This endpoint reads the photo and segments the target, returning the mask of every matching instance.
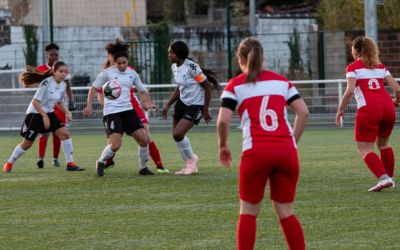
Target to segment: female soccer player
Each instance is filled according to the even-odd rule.
[[[395,184],[393,180],[394,170],[394,153],[389,143],[389,139],[395,122],[395,109],[394,104],[398,106],[400,98],[400,87],[393,78],[388,70],[379,60],[379,49],[371,38],[359,36],[353,41],[352,48],[352,52],[355,62],[348,65],[346,71],[347,87],[337,111],[336,118],[336,123],[340,128],[343,117],[345,108],[349,103],[354,93],[357,103],[356,119],[354,128],[357,147],[365,163],[373,174],[379,179],[377,184],[367,191],[374,192],[379,191],[385,188],[394,187]],[[384,80],[395,93],[395,98],[394,103],[384,86]],[[380,151],[380,158],[373,150],[375,142]]]
[[[308,114],[308,109],[295,87],[284,77],[274,72],[262,69],[263,61],[263,49],[259,41],[254,38],[246,38],[240,44],[237,51],[237,56],[242,74],[230,80],[221,97],[221,106],[217,122],[217,129],[219,141],[219,155],[222,165],[229,168],[231,160],[231,152],[227,143],[229,127],[234,112],[237,106],[243,130],[243,151],[240,166],[239,188],[240,192],[240,213],[237,230],[237,243],[238,249],[254,249],[256,234],[256,220],[260,210],[266,184],[270,180],[270,197],[274,206],[288,245],[290,249],[305,249],[305,242],[302,228],[293,210],[295,193],[299,172],[299,165],[296,145],[299,141],[307,122]],[[288,121],[286,108],[287,104],[296,114],[293,131]]]
[[[131,88],[130,95],[132,97],[130,101],[134,110],[137,114],[143,125],[147,133],[147,135],[150,141],[149,144],[149,153],[152,159],[155,164],[157,169],[157,173],[162,174],[168,174],[170,170],[164,168],[158,148],[155,142],[151,137],[150,132],[150,126],[148,121],[143,110],[138,101],[134,93],[134,88]],[[117,39],[115,43],[109,43],[105,48],[107,52],[107,61],[103,66],[103,70],[104,70],[114,64],[114,60],[112,55],[115,44],[119,44],[123,42]],[[100,104],[104,107],[104,97],[102,93],[102,89],[100,87],[98,94],[98,99]],[[114,154],[111,158],[105,161],[105,169],[115,164],[114,163],[113,159],[115,155]],[[128,51],[128,46],[126,46],[126,50]],[[134,69],[133,67],[129,66],[129,68]]]
[[[172,64],[173,79],[178,86],[173,94],[165,104],[162,113],[164,119],[166,119],[168,111],[171,105],[176,102],[174,109],[173,122],[173,137],[177,145],[179,151],[186,164],[184,168],[174,173],[180,175],[189,175],[198,173],[197,163],[199,159],[197,155],[194,154],[189,140],[185,135],[193,126],[198,124],[203,116],[207,124],[212,119],[209,110],[209,106],[211,98],[211,82],[215,88],[219,88],[219,84],[211,72],[200,68],[199,65],[188,58],[189,52],[188,46],[183,41],[176,41],[170,45],[168,52],[169,59]]]
[[[23,138],[22,143],[18,144],[14,150],[10,158],[4,165],[3,172],[11,172],[12,167],[16,160],[27,150],[31,147],[37,135],[52,132],[60,138],[65,157],[67,164],[66,171],[81,171],[86,170],[74,164],[73,155],[73,148],[71,139],[68,131],[65,126],[57,117],[54,112],[55,104],[63,114],[70,120],[72,119],[71,115],[65,109],[63,101],[66,90],[66,84],[64,80],[68,73],[67,65],[63,62],[59,61],[54,63],[51,70],[45,73],[29,72],[22,73],[20,80],[26,87],[41,82],[39,88],[33,98],[27,110],[25,120],[20,132],[20,134]]]
[[[98,91],[108,80],[116,79],[119,83],[122,89],[121,96],[114,100],[105,99],[103,110],[104,117],[103,119],[110,144],[106,146],[96,164],[97,176],[104,176],[105,161],[111,158],[121,146],[121,141],[122,133],[124,132],[133,137],[139,145],[139,155],[140,169],[139,174],[144,175],[151,175],[153,174],[146,166],[148,159],[149,151],[148,147],[149,139],[141,121],[140,121],[130,102],[130,89],[134,85],[139,92],[142,99],[142,105],[146,110],[154,107],[149,95],[141,81],[138,74],[132,69],[128,67],[128,54],[124,45],[120,44],[115,44],[113,50],[113,57],[115,64],[109,67],[103,72],[99,74],[88,94],[87,105],[83,111],[84,115],[91,116],[93,100]]]
[[[58,45],[53,43],[49,43],[45,48],[46,56],[46,63],[37,67],[38,72],[45,72],[51,69],[52,65],[59,60],[59,49],[60,49]],[[39,140],[39,144],[38,149],[39,159],[37,163],[38,168],[44,168],[44,160],[47,144],[49,134],[47,133],[45,134],[40,134]],[[59,138],[53,133],[53,166],[60,167],[60,164],[58,160],[59,152],[60,152],[61,142]],[[77,109],[73,101],[73,97],[71,89],[71,85],[70,80],[71,76],[68,74],[64,81],[65,81],[67,87],[66,91],[69,101],[69,111],[73,111]],[[56,105],[54,108],[54,112],[58,119],[64,124],[66,124],[66,118],[65,114],[60,111]]]

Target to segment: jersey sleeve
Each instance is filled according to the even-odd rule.
[[[39,87],[34,96],[33,99],[35,99],[39,101],[42,101],[46,94],[47,94],[48,86],[48,82],[46,78],[45,80],[44,80],[40,83]]]
[[[198,64],[191,62],[188,65],[189,70],[190,74],[197,83],[199,83],[204,82],[207,78],[205,74],[203,73],[201,68]]]
[[[384,78],[385,78],[391,75],[390,71],[388,70],[386,66],[384,66]]]
[[[352,65],[348,65],[346,69],[346,78],[356,78],[356,74],[353,66]]]
[[[295,86],[290,82],[288,82],[288,92],[286,98],[286,103],[289,105],[294,101],[301,98],[299,93]]]
[[[134,74],[133,83],[134,87],[137,89],[139,93],[145,91],[146,91],[146,89],[138,74],[134,70]]]
[[[233,85],[232,79],[224,89],[222,94],[220,98],[221,100],[221,107],[223,107],[231,109],[233,111],[235,110],[238,102],[237,99]]]
[[[107,71],[104,71],[100,73],[96,78],[92,86],[96,88],[98,91],[108,80],[108,76]]]

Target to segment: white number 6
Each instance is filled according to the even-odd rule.
[[[267,109],[268,102],[269,100],[269,96],[264,96],[266,97],[263,97],[260,109],[260,124],[262,128],[266,131],[271,132],[277,130],[278,126],[278,120],[277,115],[275,111],[271,109]],[[270,117],[271,124],[268,124],[267,121],[267,117]]]

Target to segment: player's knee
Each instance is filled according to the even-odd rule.
[[[173,132],[173,137],[176,142],[179,142],[183,140],[184,139],[184,135],[183,135],[180,133]]]
[[[150,142],[148,137],[145,137],[138,140],[138,142],[139,146],[142,147],[146,147]]]
[[[33,141],[26,140],[22,140],[24,141],[20,144],[22,149],[26,151],[27,150],[33,145]]]

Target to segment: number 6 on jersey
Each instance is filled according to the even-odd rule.
[[[277,114],[274,110],[270,109],[267,108],[269,99],[269,96],[264,96],[261,104],[260,111],[259,116],[260,114],[260,124],[262,128],[266,131],[271,132],[277,130],[278,126],[278,121]],[[269,125],[267,117],[269,117],[270,123]]]

